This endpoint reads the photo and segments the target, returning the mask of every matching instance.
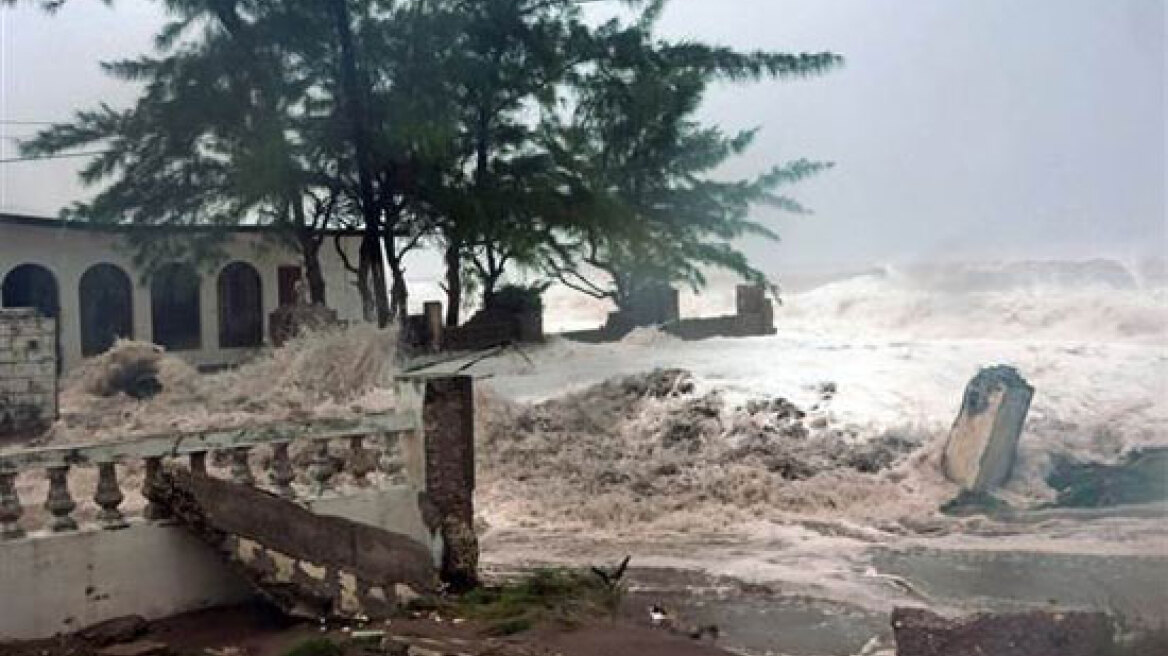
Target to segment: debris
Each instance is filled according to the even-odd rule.
[[[952,428],[944,451],[943,464],[944,472],[950,480],[968,490],[981,491],[992,490],[1004,484],[1009,478],[1016,455],[1016,449],[1034,390],[1014,368],[1000,365],[981,369],[966,387],[960,412]]]
[[[290,615],[319,619],[321,631],[327,630],[327,618],[368,619],[369,615],[384,617],[394,611],[401,600],[374,593],[388,582],[405,584],[422,594],[438,589],[430,550],[410,537],[336,516],[316,514],[300,505],[261,490],[211,477],[195,475],[184,468],[167,465],[145,491],[150,500],[166,507],[202,540],[227,556],[259,593]]]

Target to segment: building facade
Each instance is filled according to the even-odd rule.
[[[228,258],[216,264],[199,268],[180,262],[162,265],[148,280],[134,265],[132,253],[125,239],[129,231],[154,231],[174,237],[176,228],[104,226],[0,213],[0,306],[8,308],[32,307],[55,319],[58,327],[58,352],[62,368],[67,370],[86,358],[103,352],[119,337],[154,342],[198,366],[212,367],[238,363],[269,343],[269,314],[281,304],[294,301],[301,272],[299,253],[264,228],[243,226],[232,230],[223,248]],[[362,305],[354,280],[337,251],[342,248],[356,263],[359,237],[350,233],[328,237],[339,242],[320,249],[321,265],[326,280],[328,304],[344,322],[362,319]]]

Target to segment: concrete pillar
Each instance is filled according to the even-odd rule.
[[[441,350],[443,341],[443,331],[444,325],[441,302],[435,301],[428,301],[423,304],[423,315],[428,337],[428,348],[435,353]]]
[[[426,463],[425,470],[426,492],[438,515],[444,546],[440,575],[443,581],[456,590],[471,587],[477,583],[478,543],[475,535],[473,499],[475,483],[473,381],[469,376],[432,377],[426,381],[423,410]]]

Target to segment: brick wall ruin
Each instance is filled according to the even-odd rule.
[[[676,317],[677,291],[669,288],[669,292],[659,289],[652,296],[645,299],[652,306],[644,310],[636,308],[622,312],[611,312],[605,325],[600,329],[562,333],[563,337],[577,341],[595,343],[619,340],[638,326],[659,326],[661,330],[685,340],[696,340],[719,336],[736,337],[770,335],[776,332],[772,300],[767,298],[765,288],[753,285],[737,285],[736,290],[736,314],[709,317],[681,318]]]
[[[44,431],[56,418],[58,413],[57,390],[57,327],[54,319],[41,316],[34,308],[6,308],[0,310],[0,439],[28,437]]]

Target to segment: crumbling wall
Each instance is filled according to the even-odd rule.
[[[442,320],[442,305],[437,302],[426,302],[422,315],[411,315],[404,319],[403,343],[413,350],[433,352],[441,350],[453,351],[480,350],[506,344],[540,342],[544,340],[542,310],[517,312],[502,310],[479,310],[465,324],[452,328],[444,327]]]
[[[0,439],[7,437],[25,437],[37,434],[48,428],[58,416],[57,383],[57,327],[54,319],[41,316],[34,308],[7,308],[0,310]]]
[[[676,303],[676,289],[671,296],[662,292],[657,296],[646,299],[650,306],[644,308],[636,306],[625,311],[610,313],[608,320],[604,326],[597,330],[575,331],[561,334],[566,338],[587,343],[595,343],[620,340],[638,326],[657,325],[665,332],[685,340],[696,340],[719,336],[736,337],[770,335],[776,333],[773,304],[766,296],[765,288],[754,285],[739,285],[736,289],[736,314],[711,317],[687,318],[677,318],[675,309],[671,310]],[[651,320],[665,316],[666,320]]]

